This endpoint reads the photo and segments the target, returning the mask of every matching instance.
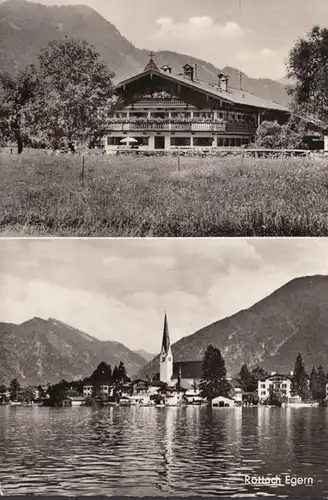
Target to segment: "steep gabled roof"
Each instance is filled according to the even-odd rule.
[[[147,68],[148,64],[144,71],[124,80],[117,85],[116,86],[118,89],[148,75],[156,75],[173,82],[178,83],[198,91],[212,98],[233,104],[250,106],[259,109],[274,111],[289,112],[288,108],[274,101],[267,100],[250,93],[244,90],[229,88],[226,90],[221,89],[218,85],[200,80],[197,79],[191,80],[186,76],[182,74],[174,74],[159,70],[155,64],[156,68]]]

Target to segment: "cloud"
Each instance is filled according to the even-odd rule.
[[[190,17],[187,22],[175,22],[171,17],[162,17],[157,19],[155,24],[158,28],[154,35],[154,38],[161,39],[170,42],[179,40],[183,40],[194,43],[196,39],[205,42],[215,42],[219,40],[235,38],[239,39],[244,35],[244,31],[238,23],[233,21],[229,21],[224,24],[217,23],[208,15]]]
[[[88,240],[0,240],[0,281],[1,321],[20,323],[34,316],[54,317],[101,339],[117,340],[134,349],[143,348],[156,353],[160,342],[164,310],[168,311],[172,340],[176,341],[213,322],[235,313],[254,304],[296,276],[316,274],[328,274],[328,239],[299,240],[295,239],[186,239],[138,240],[134,239]]]

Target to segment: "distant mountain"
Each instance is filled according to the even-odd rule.
[[[135,351],[138,354],[148,362],[150,362],[155,356],[155,354],[148,353],[148,352],[142,349]]]
[[[53,6],[46,6],[21,0],[9,0],[0,4],[0,69],[12,72],[17,68],[22,68],[28,64],[37,62],[37,56],[41,49],[48,41],[62,39],[67,35],[85,39],[97,49],[101,57],[116,74],[116,80],[121,80],[143,70],[149,58],[148,51],[138,49],[119,33],[116,27],[91,8],[83,5]],[[230,67],[219,69],[205,61],[178,53],[167,51],[160,51],[155,53],[155,60],[159,67],[165,64],[170,64],[175,72],[181,72],[184,64],[197,64],[197,72],[200,79],[216,82],[218,72],[226,72],[230,78],[230,84],[234,87],[240,88],[240,74],[238,70]],[[261,97],[273,100],[285,105],[289,102],[285,87],[282,83],[268,79],[252,79],[243,73],[242,84],[244,89]]]
[[[250,368],[259,365],[268,371],[289,372],[293,367],[297,353],[301,352],[308,370],[314,365],[322,364],[327,371],[328,365],[328,276],[314,276],[298,278],[293,280],[253,306],[232,316],[214,323],[201,329],[192,335],[185,337],[172,346],[174,362],[182,361],[201,360],[207,347],[211,344],[220,349],[225,359],[229,374],[233,375],[237,373],[243,363],[247,363]],[[159,356],[143,368],[138,375],[142,376],[156,374],[159,370]]]
[[[132,376],[146,364],[146,360],[138,354],[130,350],[121,343],[110,341],[101,341],[64,323],[51,318],[47,320],[34,318],[19,325],[8,323],[0,323],[0,383],[8,383],[15,377],[25,384],[30,384],[54,382],[63,379],[70,380],[78,378],[83,378],[90,375],[100,362],[104,361],[113,366],[121,361],[125,364],[128,374]]]

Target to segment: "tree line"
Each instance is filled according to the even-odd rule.
[[[82,379],[70,381],[62,380],[55,384],[49,384],[46,389],[40,385],[37,386],[38,398],[44,405],[51,406],[60,406],[63,400],[68,396],[79,396],[82,394],[84,385],[88,384],[93,386],[93,392],[90,399],[101,398],[100,386],[104,384],[115,386],[118,391],[122,385],[130,381],[124,363],[121,362],[113,368],[105,362],[101,362],[89,377]],[[29,402],[35,400],[35,388],[31,387],[22,387],[16,377],[7,388],[4,384],[0,386],[0,401],[10,401]],[[4,395],[9,392],[8,398]]]
[[[227,377],[227,372],[224,359],[219,349],[210,345],[205,352],[202,362],[202,379],[200,385],[201,396],[206,399],[211,400],[218,396],[229,397],[233,394],[233,388]],[[318,401],[323,401],[326,397],[326,385],[328,382],[328,370],[326,373],[323,366],[313,367],[310,376],[307,374],[301,353],[299,353],[296,358],[293,372],[291,376],[291,396],[300,396],[303,400],[310,399]],[[258,381],[268,376],[268,372],[258,366],[251,370],[247,366],[247,364],[243,364],[235,379],[240,386],[242,390],[250,395],[257,393],[258,387]],[[277,391],[271,390],[268,403],[281,403],[281,396]],[[254,402],[254,398],[250,398],[250,402]]]
[[[66,38],[60,41],[52,41],[40,51],[37,66],[31,65],[13,75],[0,70],[0,135],[3,143],[11,142],[17,144],[18,154],[23,151],[24,146],[53,148],[57,149],[63,147],[73,151],[76,145],[85,145],[93,148],[104,135],[107,119],[113,107],[114,101],[112,79],[114,75],[100,57],[93,47],[83,40]]]

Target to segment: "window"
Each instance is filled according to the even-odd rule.
[[[165,362],[165,356],[162,357],[162,362]]]
[[[194,137],[194,142],[193,140],[194,146],[205,147],[211,147],[213,143],[214,138],[212,137]]]
[[[129,117],[132,118],[146,118],[148,117],[148,113],[146,112],[130,112]]]
[[[190,137],[171,137],[170,140],[170,145],[173,146],[190,146],[191,142],[191,141]]]
[[[149,137],[147,136],[143,136],[141,137],[134,137],[138,140],[138,144],[142,146],[148,146],[149,144]]]
[[[120,145],[120,141],[121,141],[123,137],[114,137],[110,136],[108,137],[107,138],[107,145],[111,146],[109,145],[115,146]]]
[[[212,112],[194,112],[193,114],[194,118],[207,119],[214,117]]]
[[[191,117],[191,113],[189,112],[171,112],[171,117],[174,118],[189,118]]]

